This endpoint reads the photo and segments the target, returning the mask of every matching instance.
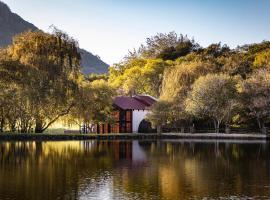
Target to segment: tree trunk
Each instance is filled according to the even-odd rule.
[[[83,125],[82,131],[84,135],[85,134],[87,133],[87,127],[85,122]]]
[[[213,119],[215,129],[215,133],[219,133],[220,121],[215,119]]]
[[[16,122],[14,122],[10,125],[10,129],[13,133],[16,132]]]
[[[41,119],[36,119],[35,132],[36,133],[43,133],[44,129],[43,128],[43,124]]]
[[[228,134],[232,133],[231,132],[231,129],[229,125],[226,125],[225,129],[225,133]]]
[[[75,104],[71,104],[67,109],[68,110],[66,110],[61,113],[60,113],[53,119],[45,125],[45,124],[42,123],[45,122],[41,119],[36,119],[36,122],[35,133],[42,133],[46,130],[61,117],[65,116],[65,115],[69,114],[69,113],[71,109],[74,105]]]
[[[5,121],[4,123],[4,118],[2,118],[0,122],[0,132],[4,132],[4,125]]]
[[[259,127],[260,130],[262,130],[262,126],[261,121],[258,116],[257,118],[256,116],[257,123]]]
[[[157,128],[157,134],[161,135],[160,134],[162,133],[162,129],[161,125],[158,125]]]
[[[217,126],[217,122],[214,118],[213,121],[215,132],[216,134]]]
[[[262,126],[261,133],[264,134],[268,134],[268,127],[265,127],[264,123]]]
[[[220,123],[220,121],[217,121],[217,126],[216,133],[219,133]]]
[[[263,121],[264,120],[262,120],[258,117],[256,117],[259,128],[261,133],[264,134],[268,134],[268,129],[269,128],[265,127],[265,125]]]

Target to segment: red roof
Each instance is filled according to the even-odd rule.
[[[130,109],[137,110],[145,110],[149,108],[155,101],[156,103],[156,101],[153,97],[144,95],[135,95],[137,96],[130,97],[126,97],[122,96],[116,97],[114,101],[114,105],[124,110]]]
[[[139,95],[132,97],[134,98],[149,106],[150,106],[157,101],[156,100],[156,99],[150,96],[144,95]]]

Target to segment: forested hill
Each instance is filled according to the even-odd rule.
[[[4,3],[0,1],[0,47],[4,47],[12,43],[12,37],[13,37],[18,34],[28,30],[38,30],[38,28],[34,25],[28,22],[23,19],[18,15],[17,14],[12,12],[8,6]],[[109,65],[104,62],[97,56],[95,56],[91,53],[85,50],[79,50],[82,54],[82,58],[81,65],[83,66],[82,70],[84,74],[96,73],[100,74],[103,73],[107,73]]]

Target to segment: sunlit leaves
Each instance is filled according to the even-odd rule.
[[[208,74],[197,79],[192,87],[190,94],[186,100],[186,110],[195,116],[200,117],[208,117],[214,120],[215,124],[215,128],[218,129],[220,124],[225,121],[226,123],[230,122],[233,110],[237,104],[236,80],[227,75],[223,74]]]

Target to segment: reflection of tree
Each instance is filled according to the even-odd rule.
[[[79,185],[87,185],[86,181],[86,177],[93,177],[97,171],[111,171],[114,162],[116,158],[120,159],[124,157],[130,157],[131,155],[131,143],[120,142],[106,143],[90,141],[85,141],[81,142],[10,142],[0,143],[0,198],[13,193],[14,188],[8,188],[3,186],[10,185],[17,185],[15,186],[21,190],[16,191],[16,199],[42,199],[42,193],[46,199],[57,199],[57,197],[65,197],[67,199],[77,199],[74,197],[78,197],[79,187],[82,191],[84,189]],[[100,182],[99,177],[94,178]],[[125,150],[125,156],[123,154],[123,150]]]
[[[156,184],[161,188],[157,191],[159,195],[169,199],[184,199],[190,197],[195,194],[202,197],[208,195],[213,195],[217,194],[224,195],[229,191],[233,194],[242,194],[246,192],[247,194],[266,194],[270,195],[270,191],[263,190],[263,187],[260,188],[260,192],[254,187],[246,188],[246,185],[256,182],[265,185],[269,185],[269,179],[266,179],[265,176],[269,178],[270,174],[268,167],[270,163],[269,158],[269,151],[264,143],[252,144],[234,144],[221,142],[205,143],[179,142],[150,142],[144,141],[139,144],[147,152],[149,160],[151,164],[151,170],[156,172],[150,176],[159,177]],[[132,188],[132,184],[136,184],[136,180],[131,181],[128,188],[134,191],[140,192]],[[146,172],[141,178],[142,180],[150,178]],[[132,173],[130,173],[130,180],[133,180]],[[147,190],[146,186],[143,190]],[[260,165],[260,170],[257,169]],[[147,171],[149,169],[143,169]]]
[[[162,141],[140,141],[139,145],[147,155],[147,161],[137,165],[132,164],[132,141],[93,141],[71,142],[10,142],[0,143],[0,200],[11,196],[17,199],[56,199],[60,197],[64,199],[77,199],[82,196],[88,197],[98,192],[102,195],[103,190],[108,190],[116,199],[119,192],[126,198],[150,199],[187,199],[195,195],[199,197],[220,195],[224,197],[227,193],[234,194],[242,194],[253,195],[257,194],[264,195],[270,195],[270,191],[254,186],[246,186],[255,183],[259,185],[270,185],[269,156],[269,149],[268,144],[242,144],[217,142],[209,143],[181,142],[166,142]],[[16,193],[13,192],[16,187]]]

